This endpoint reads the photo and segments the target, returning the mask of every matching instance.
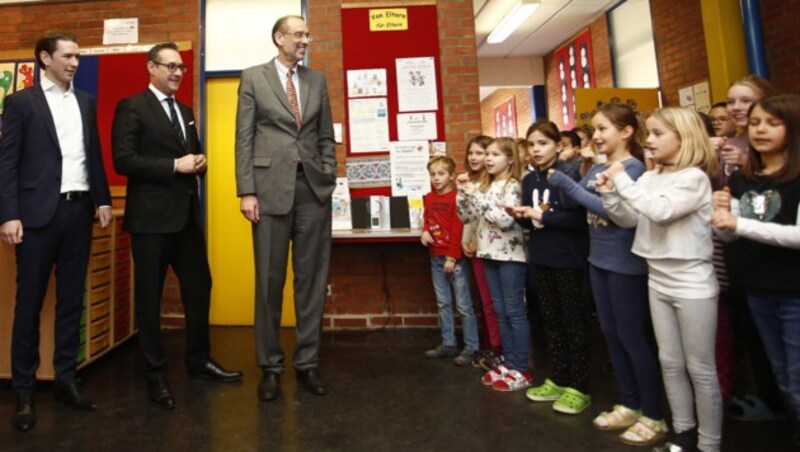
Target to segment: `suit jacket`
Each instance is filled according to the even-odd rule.
[[[171,121],[154,93],[149,88],[142,93],[121,100],[117,105],[112,127],[112,151],[114,166],[117,172],[128,177],[125,216],[125,228],[132,233],[171,233],[181,231],[185,226],[192,208],[195,220],[199,224],[199,204],[197,179],[195,174],[182,174],[174,172],[174,160],[184,155],[201,153],[195,121],[192,111],[189,107],[179,102],[175,103],[183,119],[188,149],[183,148],[179,138],[172,127]]]
[[[316,196],[323,202],[329,202],[335,186],[336,170],[335,141],[326,79],[323,74],[303,66],[297,66],[296,70],[299,78],[299,92],[302,116],[302,128],[297,130],[289,102],[273,60],[265,64],[246,69],[241,75],[236,121],[235,161],[238,195],[257,194],[260,212],[272,215],[282,215],[288,213],[293,205],[297,163],[293,160],[296,150],[300,157],[306,177]]]
[[[34,228],[46,226],[55,215],[59,200],[62,174],[62,155],[52,115],[42,87],[38,84],[6,97],[0,140],[0,224],[10,220],[20,219],[24,228]],[[111,205],[111,199],[104,168],[96,120],[96,106],[93,98],[82,91],[74,90],[82,117],[84,144],[91,199],[96,206]]]

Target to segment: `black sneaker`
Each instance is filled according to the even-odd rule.
[[[479,364],[484,370],[488,372],[493,370],[504,363],[504,359],[502,355],[490,350],[480,361],[479,359]]]
[[[697,444],[698,438],[698,433],[696,428],[673,435],[674,437],[662,445],[654,447],[653,452],[698,452]]]
[[[490,352],[490,350],[480,350],[475,353],[472,360],[471,365],[471,366],[475,368],[481,368],[480,361],[482,359],[486,356],[486,354]]]
[[[458,366],[463,367],[470,365],[474,358],[476,351],[466,346],[454,360],[454,364]]]
[[[436,348],[429,350],[425,352],[425,356],[430,359],[451,358],[455,358],[458,354],[458,350],[456,346],[447,346],[443,344],[439,344]]]

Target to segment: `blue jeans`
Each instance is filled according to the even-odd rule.
[[[447,257],[441,256],[430,256],[432,279],[437,302],[443,345],[448,346],[457,346],[454,329],[453,296],[455,296],[456,306],[461,316],[465,347],[474,350],[479,350],[479,343],[477,326],[473,303],[470,291],[468,261],[464,259],[458,260],[452,273],[448,274],[444,272],[444,265]]]
[[[773,295],[747,293],[746,297],[756,326],[759,332],[774,373],[780,390],[788,398],[791,408],[795,425],[800,427],[800,298],[784,297]]]
[[[527,268],[527,264],[522,262],[505,262],[486,259],[484,261],[486,278],[492,298],[501,338],[503,352],[506,366],[521,372],[527,371],[528,355],[530,336],[530,327],[528,322],[524,297]]]

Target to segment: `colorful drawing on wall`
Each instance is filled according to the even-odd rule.
[[[495,137],[517,137],[516,122],[516,117],[515,100],[513,97],[495,107],[494,111],[495,121]]]
[[[15,65],[14,63],[0,63],[0,115],[4,110],[4,100],[7,95],[12,93],[14,85]]]
[[[387,187],[391,185],[391,169],[390,158],[388,155],[379,157],[368,157],[348,158],[346,162],[346,174],[350,189],[356,188]]]
[[[654,88],[600,88],[584,89],[578,88],[574,91],[576,110],[576,125],[587,124],[591,122],[591,119],[597,110],[602,104],[609,103],[621,103],[629,106],[643,117],[660,106],[659,101],[658,89]]]
[[[33,86],[34,82],[35,61],[27,61],[25,62],[18,62],[16,72],[16,87],[15,91],[17,91]]]
[[[587,29],[580,33],[571,41],[554,53],[559,78],[561,107],[559,114],[564,128],[571,128],[575,126],[576,115],[574,90],[578,88],[591,88],[595,86],[590,31]]]

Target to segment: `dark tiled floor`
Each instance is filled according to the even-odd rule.
[[[275,402],[259,402],[255,394],[261,371],[255,367],[251,328],[212,328],[215,358],[229,368],[244,369],[246,378],[242,384],[221,384],[187,380],[181,358],[183,339],[181,331],[165,332],[164,341],[173,364],[169,375],[178,407],[173,411],[165,411],[147,400],[138,345],[135,340],[83,371],[81,375],[84,388],[102,407],[97,413],[76,413],[52,402],[50,386],[42,383],[37,399],[38,422],[33,431],[21,434],[8,425],[13,408],[8,381],[0,383],[0,449],[4,451],[31,450],[247,451],[256,450],[319,451],[335,450],[358,451],[370,450],[471,451],[509,450],[530,451],[626,451],[647,450],[620,445],[614,434],[595,431],[591,426],[592,416],[612,405],[615,392],[612,375],[603,370],[606,358],[601,341],[593,344],[592,355],[594,406],[577,417],[555,414],[547,404],[529,403],[521,392],[506,394],[494,392],[479,384],[480,371],[470,368],[457,368],[449,361],[426,361],[421,352],[438,341],[437,330],[368,332],[325,334],[322,371],[333,391],[326,397],[312,396],[296,386],[294,372],[289,371],[282,380],[283,395]],[[788,451],[788,425],[783,422],[753,424],[725,422],[723,451]],[[546,376],[546,358],[533,373],[537,383]],[[293,330],[283,331],[284,345],[293,343]],[[537,350],[537,358],[547,355]]]

